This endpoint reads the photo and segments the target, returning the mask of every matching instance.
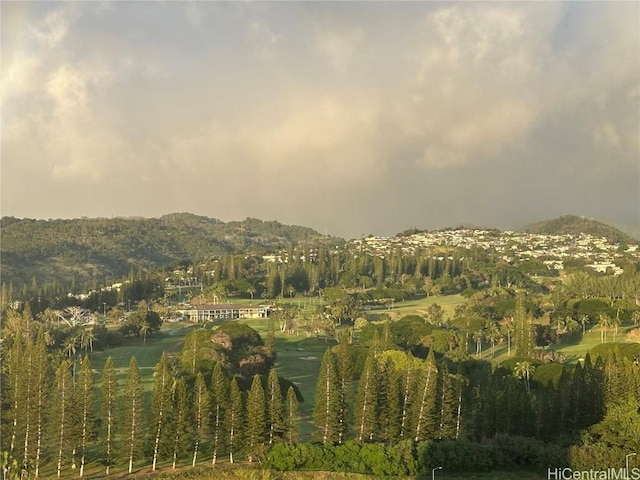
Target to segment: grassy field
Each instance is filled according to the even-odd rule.
[[[365,314],[369,320],[376,320],[379,315],[383,313],[387,314],[395,318],[397,318],[412,314],[425,315],[430,305],[437,304],[443,308],[445,318],[449,318],[453,317],[456,306],[466,303],[466,299],[460,295],[433,296],[395,302],[392,308],[379,308],[366,311]]]
[[[182,342],[185,336],[197,326],[195,324],[181,323],[164,323],[160,331],[153,336],[149,336],[143,344],[143,339],[129,338],[123,340],[123,345],[101,351],[94,352],[91,357],[91,364],[93,369],[101,373],[107,356],[111,356],[122,385],[126,377],[131,357],[135,356],[143,382],[145,393],[148,400],[153,386],[153,370],[163,352],[178,354],[182,348]]]

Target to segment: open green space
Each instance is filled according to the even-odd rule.
[[[430,305],[437,304],[443,308],[445,318],[449,318],[453,317],[456,306],[466,303],[467,300],[459,294],[447,295],[437,296],[433,295],[428,297],[415,298],[394,302],[390,308],[378,308],[365,311],[367,318],[374,321],[380,314],[385,313],[394,316],[403,316],[413,314],[422,315],[426,314],[427,309]]]
[[[164,352],[177,355],[181,350],[184,337],[197,326],[189,323],[164,323],[158,333],[146,338],[125,338],[120,346],[109,348],[103,351],[94,351],[90,358],[93,369],[101,373],[107,357],[111,356],[115,367],[122,383],[126,377],[131,357],[135,356],[143,383],[147,399],[150,400],[150,394],[153,387],[153,370]],[[96,380],[100,381],[100,375]]]

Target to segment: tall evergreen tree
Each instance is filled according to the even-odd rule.
[[[66,458],[71,456],[72,444],[72,418],[71,413],[74,409],[73,398],[73,388],[71,372],[69,362],[65,359],[60,364],[56,372],[55,384],[52,397],[52,414],[50,424],[51,444],[55,446],[56,467],[57,477],[60,478],[62,473],[62,465]]]
[[[214,365],[211,382],[211,393],[210,397],[211,411],[211,428],[213,432],[212,447],[212,465],[216,464],[218,454],[224,452],[228,444],[228,432],[225,421],[230,404],[229,382],[219,362]]]
[[[243,440],[243,402],[242,393],[235,377],[230,382],[229,397],[230,401],[225,416],[228,434],[229,463],[234,463],[234,453],[239,453],[244,445]]]
[[[439,416],[438,439],[454,439],[456,427],[457,394],[455,386],[455,378],[449,371],[445,362],[439,373],[438,382],[438,403]]]
[[[409,432],[412,430],[412,425],[410,413],[412,406],[412,401],[414,401],[413,394],[415,390],[416,380],[416,370],[411,365],[407,365],[407,367],[402,373],[401,388],[402,394],[400,420],[400,428],[399,435],[400,441],[410,436]]]
[[[23,457],[22,461],[24,465],[28,465],[32,452],[31,450],[33,441],[35,425],[35,412],[36,406],[34,402],[36,385],[34,379],[37,362],[35,344],[31,338],[27,336],[26,345],[21,363],[22,374],[24,381],[22,388],[20,402],[17,404],[19,416],[18,431],[20,435],[20,440]]]
[[[360,442],[368,440],[373,440],[376,426],[376,421],[378,405],[377,401],[378,383],[378,379],[377,362],[373,354],[370,354],[365,361],[364,367],[359,381],[356,399],[354,415],[355,419],[355,437]]]
[[[118,400],[118,382],[116,373],[111,356],[106,359],[103,370],[101,382],[101,411],[102,427],[103,431],[101,436],[104,459],[106,466],[106,475],[108,476],[110,472],[110,468],[113,462],[114,452],[114,440],[116,433],[116,423]]]
[[[76,391],[77,393],[76,398],[77,408],[80,415],[80,457],[81,455],[79,476],[83,478],[86,459],[87,449],[89,442],[93,440],[95,433],[94,393],[94,385],[93,372],[87,356],[85,356],[82,362],[77,380]]]
[[[274,358],[275,350],[274,351],[275,345],[275,320],[273,315],[270,315],[267,321],[268,323],[267,334],[265,342],[265,352],[268,357]]]
[[[267,414],[268,436],[268,444],[272,445],[281,439],[284,431],[283,404],[282,394],[279,380],[277,372],[275,368],[271,368],[267,382]]]
[[[25,384],[24,373],[22,369],[23,354],[25,347],[25,343],[22,335],[14,335],[12,343],[7,355],[6,366],[2,371],[3,375],[2,387],[0,391],[2,395],[2,404],[10,406],[2,412],[7,418],[2,424],[3,428],[1,437],[9,442],[8,451],[12,456],[17,457],[16,444],[17,446],[20,427],[20,418],[22,413],[19,407],[23,402],[25,398],[24,392]]]
[[[530,356],[533,351],[534,343],[534,335],[531,316],[527,314],[524,303],[524,300],[521,296],[516,301],[516,306],[514,318],[514,334],[515,350],[518,355],[526,357]]]
[[[298,441],[297,426],[299,414],[299,409],[297,397],[293,388],[290,386],[287,391],[286,402],[286,411],[284,437],[287,443],[292,445]]]
[[[34,409],[36,433],[36,449],[34,463],[34,472],[36,479],[39,476],[40,466],[46,444],[45,439],[46,428],[48,417],[49,404],[48,400],[50,396],[51,388],[51,380],[50,382],[51,370],[47,350],[44,328],[40,328],[36,342],[34,358],[34,372],[33,377],[36,384],[35,388]]]
[[[245,422],[246,422],[245,441],[247,458],[250,463],[255,459],[260,459],[264,453],[265,440],[266,436],[266,408],[265,395],[260,376],[257,373],[253,378],[250,390],[248,394],[247,400]]]
[[[163,352],[154,372],[154,384],[151,408],[151,419],[150,424],[153,425],[152,436],[153,451],[152,458],[152,471],[155,471],[158,459],[166,455],[171,451],[167,436],[167,425],[170,421],[170,416],[172,409],[172,403],[173,379],[164,352]]]
[[[399,437],[400,425],[400,393],[398,376],[391,361],[387,359],[379,364],[379,382],[377,404],[378,413],[377,418],[377,431],[380,439],[389,444],[397,441]]]
[[[194,445],[192,461],[192,467],[196,465],[198,455],[201,445],[208,433],[209,427],[208,423],[209,403],[209,394],[204,377],[201,372],[198,372],[193,391],[193,410],[194,432]],[[174,453],[174,463],[176,455]],[[179,409],[176,413],[180,413]],[[184,417],[185,411],[182,416]]]
[[[339,415],[340,385],[337,377],[334,357],[330,349],[327,349],[323,357],[318,375],[315,398],[314,412],[313,416],[315,425],[318,428],[317,437],[324,445],[335,443],[339,440]]]
[[[342,444],[346,438],[349,422],[349,405],[351,401],[352,370],[351,357],[349,349],[348,336],[345,334],[340,337],[339,343],[335,350],[336,358],[336,365],[339,384],[338,421],[338,443]]]
[[[128,462],[128,472],[132,474],[134,461],[141,455],[144,442],[144,434],[145,430],[144,419],[143,388],[136,358],[132,356],[130,361],[128,373],[124,386],[123,405],[123,415],[122,413],[123,426],[122,447]]]
[[[191,428],[190,423],[192,419],[190,415],[189,395],[188,395],[186,383],[184,378],[180,377],[174,382],[173,403],[173,410],[172,421],[169,430],[169,435],[172,439],[173,458],[172,467],[175,471],[177,464],[178,458],[189,454],[191,448],[192,430],[197,430],[197,428]]]
[[[429,438],[433,438],[433,433],[436,423],[435,415],[436,409],[437,381],[438,372],[432,348],[429,353],[421,369],[419,370],[415,400],[413,401],[414,415],[413,425],[415,425],[414,437],[414,441],[418,442]]]

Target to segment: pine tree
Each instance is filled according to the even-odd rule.
[[[380,439],[389,444],[397,441],[399,437],[400,425],[400,398],[399,379],[391,361],[380,362],[379,369],[379,374],[377,406],[377,431]]]
[[[534,345],[532,319],[526,312],[524,304],[524,300],[522,297],[518,297],[516,304],[516,308],[514,318],[514,337],[516,353],[521,356],[527,357],[531,355]]]
[[[47,349],[44,328],[40,328],[36,342],[34,360],[34,373],[33,377],[36,382],[34,404],[35,402],[36,450],[34,464],[34,474],[38,479],[41,460],[43,456],[45,445],[45,441],[46,423],[48,419],[48,411],[49,407],[48,402],[51,390],[50,378],[51,374],[50,364],[47,353]]]
[[[114,442],[116,431],[116,420],[118,400],[118,386],[117,375],[110,355],[106,360],[103,370],[101,384],[101,394],[102,398],[101,407],[101,413],[103,429],[103,433],[101,436],[103,444],[103,453],[106,466],[106,475],[108,476],[110,472],[110,468],[113,462]]]
[[[144,421],[143,388],[137,362],[135,357],[131,357],[128,373],[125,383],[124,389],[123,420],[123,428],[122,447],[128,461],[128,472],[132,474],[134,460],[141,455],[144,441],[143,434],[145,430]]]
[[[378,384],[378,380],[377,361],[372,353],[367,358],[359,381],[356,399],[354,417],[355,415],[355,433],[356,439],[360,442],[367,440],[373,440],[375,430],[378,404],[377,400]]]
[[[193,418],[195,430],[194,433],[194,445],[192,462],[192,466],[195,467],[201,444],[208,434],[208,424],[207,420],[209,409],[209,395],[204,377],[201,372],[198,372],[193,391]],[[175,454],[174,456],[174,466],[175,464]]]
[[[269,374],[267,383],[268,387],[267,394],[267,408],[268,440],[268,444],[272,445],[281,439],[284,431],[283,404],[281,388],[277,372],[275,368],[271,368]]]
[[[294,389],[290,386],[287,391],[286,404],[286,414],[284,435],[287,443],[292,444],[296,443],[298,439],[297,430],[297,425],[299,414],[299,407],[297,397]]]
[[[57,465],[56,469],[58,479],[61,475],[63,462],[67,456],[71,454],[72,446],[71,430],[72,428],[72,418],[71,413],[74,409],[73,398],[73,389],[71,372],[69,362],[65,359],[60,364],[56,372],[55,383],[52,398],[52,415],[50,423],[51,445],[55,445],[55,452]]]
[[[265,395],[260,376],[257,373],[253,378],[252,384],[248,395],[246,409],[246,422],[245,439],[247,459],[251,464],[254,459],[260,459],[264,453],[264,449],[266,433],[266,408]]]
[[[95,434],[94,394],[94,384],[93,373],[87,356],[85,356],[82,362],[81,367],[77,381],[77,405],[81,420],[80,425],[81,426],[80,451],[81,459],[79,476],[83,478],[86,461],[87,445],[93,438]]]
[[[406,438],[411,436],[407,433],[412,430],[412,425],[410,413],[412,407],[413,393],[415,389],[415,384],[416,370],[409,364],[406,369],[402,373],[402,382],[401,386],[402,392],[401,408],[400,429],[399,436],[400,440],[404,440]]]
[[[34,381],[35,371],[35,364],[37,363],[35,345],[31,338],[27,337],[26,346],[21,363],[22,375],[24,379],[24,383],[22,385],[21,398],[18,404],[19,423],[18,424],[21,444],[23,457],[22,463],[27,466],[30,460],[31,448],[33,440],[35,425],[35,414],[34,391],[36,386]]]
[[[1,438],[9,440],[8,452],[15,458],[17,456],[16,445],[18,442],[19,426],[21,411],[19,407],[24,400],[24,394],[25,382],[24,373],[22,369],[22,363],[25,344],[22,335],[15,335],[7,355],[6,366],[6,370],[3,369],[2,387],[0,391],[2,395],[2,404],[10,407],[2,412],[7,416],[6,425],[2,422],[3,429]]]
[[[243,445],[242,431],[243,423],[243,402],[242,393],[235,377],[231,380],[230,389],[230,402],[229,406],[226,410],[226,416],[225,416],[228,434],[229,458],[230,463],[234,463],[234,453],[239,453]]]
[[[154,373],[155,380],[154,384],[151,409],[151,424],[153,425],[152,438],[153,445],[152,466],[152,471],[155,471],[158,459],[169,454],[170,448],[167,444],[167,425],[170,421],[170,417],[172,401],[173,379],[167,363],[166,357],[163,351],[159,362],[156,366]]]
[[[228,431],[226,427],[225,421],[230,402],[229,393],[229,382],[222,369],[221,363],[216,363],[212,373],[210,402],[211,406],[211,428],[213,432],[212,447],[212,465],[216,464],[218,454],[223,452],[228,444]]]
[[[272,314],[267,321],[267,334],[265,342],[265,354],[270,358],[274,358],[275,352],[274,347],[275,349],[275,320]]]
[[[315,425],[318,429],[317,436],[320,441],[325,445],[337,442],[339,437],[339,411],[340,387],[337,377],[335,363],[333,355],[330,349],[327,349],[323,357],[318,375],[315,398],[314,412],[313,416]]]
[[[584,370],[587,392],[587,397],[582,407],[585,416],[584,425],[589,426],[595,424],[601,421],[604,415],[604,403],[603,380],[601,364],[601,357],[598,357],[596,364],[592,364],[590,355],[586,354],[584,364]]]
[[[346,438],[349,422],[349,406],[351,399],[352,369],[348,340],[346,335],[342,335],[339,343],[336,349],[336,354],[337,372],[339,384],[338,422],[338,443],[342,444]]]
[[[180,377],[174,382],[174,386],[172,398],[172,421],[168,427],[168,435],[172,440],[173,459],[172,468],[176,469],[178,458],[186,455],[190,453],[191,446],[190,421],[191,421],[189,399],[186,383],[184,378]]]
[[[446,363],[444,363],[438,379],[438,403],[439,416],[438,439],[451,439],[455,438],[457,399],[454,376],[450,374]]]
[[[432,348],[419,372],[415,400],[412,402],[414,406],[414,416],[415,420],[411,423],[415,424],[414,441],[417,442],[432,438],[436,423],[435,419],[438,369],[437,369]]]

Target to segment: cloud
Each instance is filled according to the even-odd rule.
[[[414,225],[512,221],[522,214],[542,218],[556,207],[588,215],[606,208],[584,192],[597,191],[608,198],[611,214],[633,219],[640,207],[634,206],[639,149],[638,17],[635,5],[600,3],[372,3],[365,8],[358,3],[226,4],[195,3],[158,5],[110,3],[106,10],[89,4],[42,6],[3,16],[3,123],[2,152],[3,206],[9,214],[38,216],[45,196],[48,212],[77,212],[82,202],[82,214],[150,215],[185,210],[229,219],[253,216],[307,224],[339,234],[390,233]],[[26,175],[38,186],[38,196],[30,196],[17,186]]]
[[[367,41],[367,36],[363,29],[359,28],[350,28],[332,29],[316,25],[315,32],[315,47],[318,52],[336,72],[347,73],[360,51]]]
[[[35,26],[31,30],[33,34],[41,44],[49,49],[51,49],[58,45],[67,34],[73,17],[73,4],[68,4],[68,7],[64,7],[60,9],[51,11],[47,13],[43,21],[39,24]]]

